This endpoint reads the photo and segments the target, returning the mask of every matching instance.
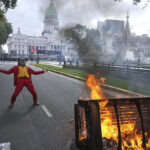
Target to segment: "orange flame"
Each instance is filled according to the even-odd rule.
[[[136,126],[136,121],[132,121],[127,124],[120,124],[121,133],[122,143],[122,150],[127,150],[131,149],[138,150],[144,150],[144,148],[142,146],[142,133],[138,133],[138,132],[135,126]],[[112,139],[118,143],[118,129],[116,124],[114,124],[112,116],[112,112],[110,111],[108,107],[104,107],[107,105],[108,101],[109,100],[104,100],[99,103],[101,110],[100,108],[101,118],[102,138]],[[102,82],[104,85],[105,78],[96,79],[94,75],[88,73],[86,83],[87,86],[90,90],[90,99],[97,100],[95,99],[100,100],[104,99],[103,92],[100,86],[99,82]],[[150,139],[148,139],[147,143],[147,147],[150,148]],[[145,133],[146,137],[148,136],[147,133]]]
[[[91,74],[86,75],[88,76],[86,83],[87,87],[91,90],[90,97],[93,99],[102,99],[102,94],[103,96],[102,90],[98,83],[100,81],[96,79],[95,80],[95,76]]]

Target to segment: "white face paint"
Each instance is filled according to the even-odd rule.
[[[24,60],[20,60],[19,63],[19,65],[24,66],[25,66],[25,61]]]

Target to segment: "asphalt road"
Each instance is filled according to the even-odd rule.
[[[51,72],[46,73],[41,75],[32,75],[33,83],[37,92],[38,96],[39,106],[33,106],[32,96],[26,88],[24,88],[18,97],[13,109],[8,108],[8,104],[10,103],[10,99],[15,87],[13,85],[13,74],[9,75],[4,74],[0,73],[0,143],[11,142],[11,150],[69,150],[69,146],[70,142],[74,137],[74,122],[71,124],[70,120],[74,119],[74,105],[81,96],[84,98],[89,97],[89,91],[85,86],[84,82],[71,78]],[[0,69],[9,69],[16,64],[14,63],[0,62]],[[103,90],[108,98],[112,98],[116,96],[117,93],[107,90]],[[29,66],[35,70],[41,70],[41,69],[31,66]],[[120,97],[124,97],[124,95],[120,95]]]
[[[71,139],[74,138],[74,123],[70,123],[70,119],[74,119],[74,105],[80,97],[80,96],[84,95],[85,97],[88,96],[88,92],[84,85],[84,83],[75,79],[70,78],[50,72],[40,75],[33,75],[32,77],[34,85],[38,95],[38,99],[40,103],[40,106],[33,106],[32,96],[25,87],[17,98],[14,108],[10,109],[8,106],[12,94],[14,90],[13,81],[13,75],[8,75],[0,73],[0,143],[11,142],[11,150],[67,150]],[[3,63],[0,62],[0,68],[7,69],[11,68],[15,64]],[[36,70],[42,70],[35,67],[31,67]],[[82,89],[82,93],[80,92]]]

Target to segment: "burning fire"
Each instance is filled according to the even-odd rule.
[[[142,133],[139,133],[137,129],[136,128],[136,121],[131,121],[127,123],[129,124],[120,124],[121,133],[122,143],[122,150],[144,150],[144,148],[142,146]],[[108,107],[106,107],[108,100],[104,100],[104,101],[99,102],[101,114],[101,121],[102,135],[103,139],[109,139],[115,141],[117,144],[118,142],[118,131],[117,124],[113,122],[113,117],[112,113]],[[100,82],[102,82],[104,85],[105,78],[96,79],[94,75],[90,74],[88,74],[87,77],[86,84],[88,88],[89,88],[91,92],[90,95],[90,99],[96,100],[100,100],[104,99],[104,95],[102,90],[100,86]],[[147,147],[150,148],[150,139],[148,139],[147,143]],[[146,137],[148,136],[147,133],[145,133]],[[130,111],[129,113],[131,113]]]

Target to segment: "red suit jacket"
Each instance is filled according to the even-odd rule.
[[[14,84],[16,87],[17,83],[18,78],[17,78],[19,70],[19,66],[15,66],[13,67],[9,70],[7,71],[8,70],[4,70],[0,69],[0,72],[7,74],[15,73],[14,74]],[[31,68],[26,66],[29,74],[29,79],[31,79],[31,74],[38,75],[38,74],[42,74],[45,72],[43,71],[35,71],[31,69]]]

